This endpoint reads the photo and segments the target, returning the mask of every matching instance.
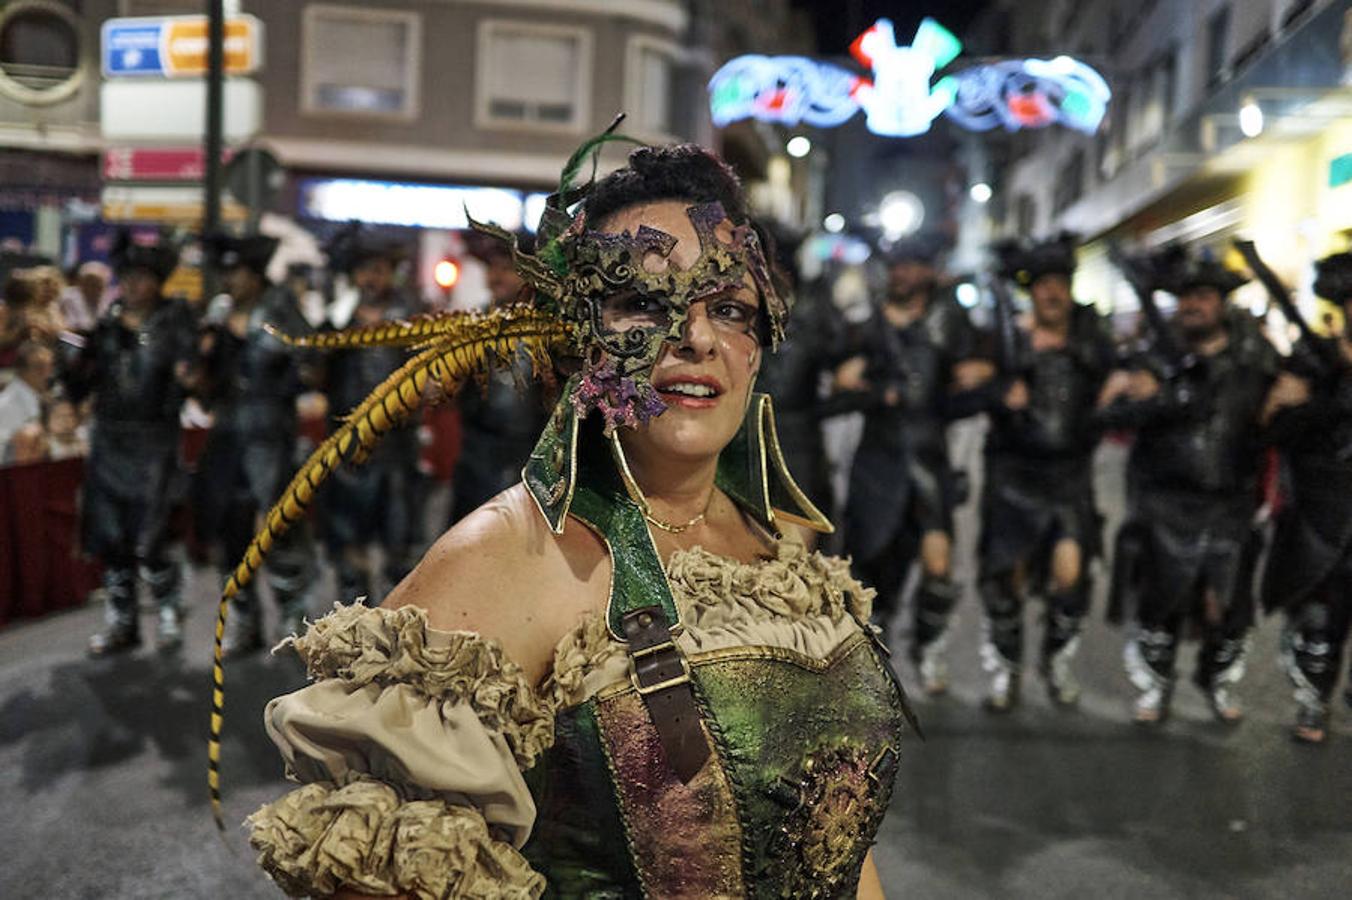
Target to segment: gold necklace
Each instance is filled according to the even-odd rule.
[[[677,525],[661,520],[652,514],[650,509],[645,502],[642,507],[642,515],[646,521],[664,531],[673,534],[681,534],[704,520],[713,497],[712,491],[704,510],[696,516],[683,524]]]
[[[696,516],[683,524],[672,524],[654,516],[647,498],[633,477],[617,433],[611,436],[611,446],[615,459],[619,466],[622,479],[628,493],[638,506],[645,521],[665,532],[673,534],[680,534],[695,526],[705,519],[717,489],[716,485],[711,490],[703,510]]]

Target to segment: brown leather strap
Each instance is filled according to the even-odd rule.
[[[711,751],[702,728],[700,714],[694,697],[688,664],[673,642],[669,624],[661,605],[639,608],[625,615],[622,621],[632,668],[631,679],[642,698],[661,742],[669,765],[683,783],[688,783],[703,766]]]

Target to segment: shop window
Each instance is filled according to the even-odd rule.
[[[658,136],[674,134],[673,100],[676,71],[677,48],[673,45],[642,37],[631,40],[627,60],[626,93],[626,108],[634,119],[634,128],[638,133]]]
[[[306,113],[339,114],[413,119],[418,113],[421,57],[421,18],[417,13],[312,5],[305,9],[302,69],[302,108]]]
[[[79,24],[73,13],[62,5],[32,0],[19,0],[0,8],[0,94],[27,105],[42,106],[66,100],[77,91],[81,82]]]
[[[584,129],[590,119],[591,75],[591,32],[584,28],[490,20],[480,23],[477,48],[476,123],[479,127],[519,127],[576,132]]]

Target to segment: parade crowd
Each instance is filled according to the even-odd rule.
[[[1100,314],[1071,295],[1075,242],[1065,237],[993,248],[994,327],[976,328],[939,265],[941,247],[928,240],[903,241],[884,251],[885,284],[861,321],[844,318],[824,284],[794,286],[791,254],[781,252],[781,275],[800,296],[782,352],[766,359],[758,387],[772,395],[783,452],[802,489],[821,509],[832,509],[831,464],[822,426],[839,416],[864,414],[837,521],[856,576],[878,590],[874,622],[888,634],[899,610],[911,611],[909,658],[926,693],[947,689],[946,638],[966,574],[954,571],[954,509],[965,501],[969,476],[952,462],[947,428],[956,420],[987,416],[975,583],[984,609],[986,707],[997,714],[1016,708],[1029,665],[1058,706],[1078,700],[1075,656],[1092,598],[1091,565],[1112,544],[1108,618],[1125,629],[1125,671],[1135,691],[1134,721],[1154,726],[1169,714],[1180,641],[1201,641],[1194,681],[1221,722],[1238,723],[1248,635],[1260,608],[1286,616],[1281,657],[1295,689],[1294,738],[1324,742],[1352,616],[1352,325],[1320,337],[1307,330],[1289,355],[1278,354],[1255,317],[1227,301],[1248,276],[1207,256],[1172,249],[1121,263],[1148,314],[1131,341],[1116,340]],[[331,302],[318,323],[303,313],[297,285],[271,283],[265,274],[278,242],[265,236],[212,238],[225,292],[199,306],[165,298],[163,286],[180,261],[172,241],[120,235],[109,266],[88,262],[66,276],[37,259],[9,267],[0,312],[0,465],[87,456],[81,511],[82,549],[102,562],[106,625],[88,644],[93,656],[125,652],[142,643],[136,594],[142,584],[156,605],[156,647],[169,651],[182,643],[181,553],[185,530],[222,569],[234,565],[310,446],[306,421],[325,423],[353,408],[403,362],[398,347],[324,352],[291,348],[283,337],[416,316],[422,302],[400,283],[404,249],[352,225],[327,244],[331,275],[351,288],[352,303]],[[389,435],[362,465],[340,468],[320,494],[318,513],[270,549],[264,579],[287,634],[312,612],[320,552],[336,570],[340,599],[378,602],[381,590],[402,580],[434,534],[423,534],[429,484],[417,422]],[[524,359],[508,360],[455,400],[462,440],[452,479],[451,523],[517,481],[553,399]],[[1104,535],[1093,487],[1093,452],[1108,436],[1130,439],[1127,517],[1116,535]],[[265,646],[259,592],[252,586],[233,599],[224,646],[227,657],[256,652]],[[495,305],[526,299],[507,250],[494,241],[474,246]],[[1314,291],[1352,322],[1352,253],[1321,259]],[[210,427],[190,466],[184,460],[185,403]],[[1035,653],[1025,653],[1024,605],[1034,599],[1045,610]],[[1177,300],[1168,321],[1150,303],[1156,290]]]

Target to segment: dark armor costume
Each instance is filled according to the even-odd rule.
[[[987,662],[1017,671],[1023,656],[1023,598],[1016,583],[1016,570],[1022,568],[1035,589],[1047,580],[1053,547],[1065,538],[1081,547],[1081,573],[1078,583],[1068,591],[1044,590],[1048,610],[1040,657],[1044,672],[1060,659],[1072,657],[1090,600],[1088,562],[1100,549],[1100,522],[1093,495],[1092,456],[1100,435],[1095,409],[1097,396],[1114,361],[1114,347],[1100,317],[1090,307],[1075,306],[1065,347],[1031,353],[1022,376],[1028,387],[1029,401],[1024,409],[1010,410],[997,395],[990,409],[990,426],[985,447],[986,471],[982,501],[982,532],[979,545],[980,589],[989,628]]]
[[[250,311],[244,337],[235,336],[225,324],[235,302],[229,299],[208,311],[207,325],[215,340],[207,365],[208,398],[215,421],[199,466],[195,495],[199,534],[220,539],[226,560],[241,559],[256,529],[256,519],[280,496],[294,470],[297,436],[296,398],[304,391],[297,351],[288,348],[268,326],[285,335],[300,336],[311,330],[289,290],[270,284]],[[271,549],[266,576],[282,616],[281,632],[290,633],[299,625],[305,610],[305,591],[314,574],[313,548],[308,530],[298,525],[279,539]],[[233,598],[232,634],[226,652],[242,652],[262,646],[261,612],[251,584]],[[235,264],[254,264],[261,271],[277,245],[275,239],[252,238],[232,242],[253,255]]]
[[[846,548],[862,578],[878,590],[878,617],[886,624],[895,613],[900,590],[924,533],[934,531],[952,535],[954,506],[959,502],[960,484],[949,463],[946,429],[956,410],[950,390],[952,366],[972,353],[974,335],[969,319],[950,291],[934,292],[922,315],[904,327],[894,327],[879,310],[866,326],[863,351],[869,363],[864,377],[872,387],[872,399],[852,468],[846,510]],[[949,579],[924,577],[917,592],[913,656],[918,660],[923,649],[940,641],[959,592]],[[883,398],[894,391],[897,403],[889,406]]]
[[[1128,517],[1118,538],[1110,616],[1121,620],[1134,611],[1138,632],[1126,645],[1128,675],[1142,692],[1171,690],[1178,642],[1186,621],[1196,621],[1203,639],[1195,681],[1211,694],[1242,677],[1247,632],[1253,619],[1251,579],[1259,545],[1251,523],[1259,500],[1258,481],[1262,455],[1258,415],[1277,370],[1278,356],[1246,313],[1234,312],[1228,318],[1229,343],[1223,350],[1180,367],[1154,353],[1139,362],[1162,380],[1158,395],[1140,402],[1119,401],[1103,412],[1105,426],[1135,428],[1137,433],[1128,468]]]
[[[1298,704],[1324,710],[1336,686],[1345,643],[1352,620],[1352,467],[1352,369],[1345,368],[1314,383],[1311,403],[1284,412],[1273,424],[1283,443],[1286,483],[1291,493],[1279,519],[1265,579],[1264,594],[1266,607],[1286,609],[1289,620],[1282,653],[1289,675],[1296,684]]]
[[[393,430],[360,468],[342,468],[332,476],[326,537],[338,570],[341,597],[371,596],[369,574],[360,570],[347,559],[344,550],[377,542],[385,553],[385,577],[394,585],[409,572],[421,530],[417,524],[422,511],[421,495],[424,480],[418,468],[420,451],[417,421]],[[329,356],[328,389],[331,413],[339,417],[352,410],[406,360],[407,352],[398,346],[335,352]],[[410,299],[394,290],[381,306],[384,321],[407,319],[418,312]]]
[[[800,296],[784,343],[777,353],[766,357],[757,380],[758,388],[774,398],[777,431],[789,469],[797,474],[802,488],[812,502],[821,509],[830,509],[832,504],[830,473],[821,426],[821,418],[825,410],[820,398],[822,375],[841,359],[839,329],[833,319],[828,300]]]
[[[195,326],[191,312],[183,303],[160,299],[134,330],[123,323],[124,304],[119,300],[98,323],[66,375],[67,389],[75,403],[94,393],[93,422],[82,509],[84,550],[104,562],[107,630],[91,640],[91,652],[99,654],[139,644],[136,598],[137,570],[159,606],[161,642],[165,647],[177,645],[180,608],[180,572],[170,553],[170,507],[179,483],[179,413],[186,394],[176,371],[192,360]],[[178,254],[169,247],[132,246],[125,237],[117,252],[122,268],[147,268],[163,279],[175,266]]]
[[[1352,619],[1352,455],[1352,367],[1338,357],[1341,352],[1331,340],[1321,353],[1308,344],[1300,344],[1292,358],[1292,369],[1311,383],[1311,399],[1305,404],[1280,411],[1273,419],[1270,436],[1283,450],[1283,478],[1288,498],[1280,513],[1264,579],[1264,602],[1267,609],[1285,609],[1287,620],[1282,649],[1283,664],[1296,689],[1298,709],[1297,726],[1322,730],[1327,719],[1329,701],[1335,689]],[[1335,301],[1352,298],[1352,254],[1340,254],[1320,261],[1316,292]]]
[[[491,372],[481,390],[471,387],[458,398],[462,424],[463,448],[456,463],[453,480],[454,499],[450,520],[453,524],[520,480],[522,469],[547,418],[543,388],[533,377],[531,359],[519,352],[511,364]]]

